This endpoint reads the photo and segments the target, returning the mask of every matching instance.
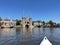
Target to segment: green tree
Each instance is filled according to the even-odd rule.
[[[52,26],[54,25],[54,23],[51,19],[48,23],[49,24]]]
[[[21,20],[16,19],[16,25],[20,25],[21,24]]]
[[[2,18],[0,16],[0,21],[2,21]]]
[[[45,21],[41,22],[44,24],[42,25],[45,25]]]

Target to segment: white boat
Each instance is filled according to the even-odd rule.
[[[42,45],[52,45],[52,43],[48,40],[46,36],[45,36],[41,43],[39,44]]]

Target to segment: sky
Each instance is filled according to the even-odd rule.
[[[22,16],[24,12],[24,16],[29,18],[31,16],[33,20],[40,20],[44,21],[42,20],[46,21],[53,20],[54,22],[58,22],[59,24],[60,20],[60,0],[0,0],[0,17],[4,18],[17,19],[22,19]]]

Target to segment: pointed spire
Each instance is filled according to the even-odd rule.
[[[12,22],[12,19],[11,20]]]
[[[32,13],[30,13],[30,18],[32,18]]]
[[[22,16],[24,19],[24,9],[23,12]]]

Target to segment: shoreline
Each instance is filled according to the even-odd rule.
[[[60,28],[60,26],[44,26],[42,27],[36,27],[39,28]],[[21,28],[21,26],[17,25],[19,26],[7,27],[1,27],[0,25],[0,28]],[[34,28],[35,28],[35,27],[34,26]]]

